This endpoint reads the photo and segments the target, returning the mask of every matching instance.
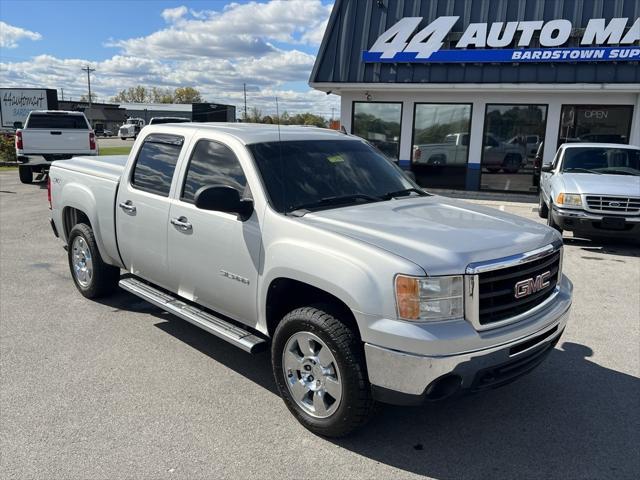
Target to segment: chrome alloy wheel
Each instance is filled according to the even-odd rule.
[[[285,379],[290,393],[297,405],[314,418],[326,418],[332,415],[339,407],[342,395],[341,375],[336,360],[326,344],[317,336],[309,332],[298,332],[289,338],[282,354],[282,363]]]
[[[73,269],[76,280],[84,289],[90,285],[93,273],[93,265],[91,252],[85,239],[81,236],[76,236],[73,241],[72,247]]]

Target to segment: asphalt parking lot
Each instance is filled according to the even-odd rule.
[[[384,407],[376,418],[358,434],[342,440],[327,440],[310,434],[293,419],[276,393],[267,353],[251,356],[125,292],[98,303],[86,300],[75,290],[67,266],[66,253],[49,228],[46,190],[43,185],[21,185],[14,170],[0,173],[0,478],[76,479],[175,478],[394,478],[479,479],[547,478],[564,479],[638,478],[640,461],[640,250],[634,246],[597,244],[567,237],[564,270],[575,284],[574,308],[565,334],[546,362],[531,374],[500,390],[419,408]],[[533,203],[474,200],[539,221]]]

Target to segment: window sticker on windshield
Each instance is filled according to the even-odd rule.
[[[344,158],[341,155],[337,154],[327,157],[327,159],[332,163],[337,163],[344,162]]]

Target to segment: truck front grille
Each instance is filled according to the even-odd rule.
[[[636,214],[640,213],[640,198],[626,197],[604,196],[587,195],[586,200],[587,206],[589,210],[600,212],[624,214]]]
[[[546,300],[554,291],[558,281],[561,257],[561,251],[559,250],[529,262],[506,268],[488,271],[478,275],[479,295],[479,325],[487,325],[514,317],[530,310]],[[546,286],[542,287],[542,277]],[[516,290],[518,284],[522,290]],[[515,295],[519,293],[520,299]]]

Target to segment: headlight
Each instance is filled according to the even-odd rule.
[[[575,208],[578,207],[582,207],[582,200],[580,194],[574,194],[560,193],[556,199],[556,205]]]
[[[401,275],[397,275],[395,280],[396,300],[399,317],[406,320],[429,321],[440,321],[464,317],[463,283],[462,276],[430,277],[413,277]]]

